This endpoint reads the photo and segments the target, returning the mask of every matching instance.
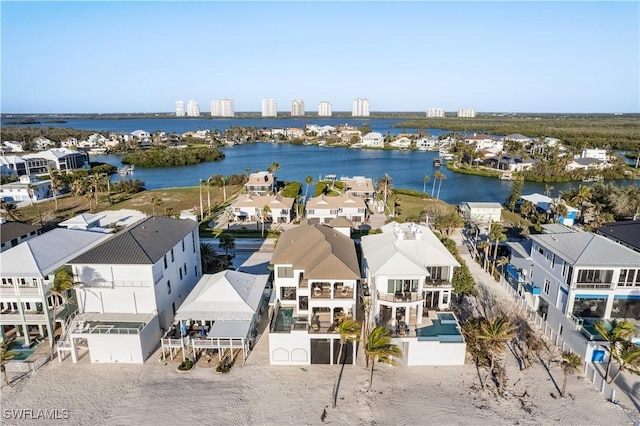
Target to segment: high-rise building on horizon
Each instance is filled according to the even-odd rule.
[[[356,98],[353,103],[352,116],[357,117],[370,117],[370,109],[369,100],[366,98]]]
[[[474,109],[468,108],[464,109],[464,108],[458,110],[457,116],[463,118],[475,118],[476,114]]]
[[[426,117],[429,118],[440,118],[445,116],[444,109],[442,108],[429,108],[426,113]]]
[[[176,117],[181,117],[185,116],[184,103],[184,101],[176,101],[175,106]]]
[[[332,115],[332,105],[330,102],[326,101],[321,101],[318,107],[318,116],[323,117],[331,117]]]
[[[297,99],[292,101],[291,112],[291,116],[293,117],[300,116],[304,116],[305,112],[304,101],[300,99]]]
[[[262,100],[262,117],[276,117],[277,115],[277,104],[274,99],[270,98],[267,98]]]
[[[199,117],[200,115],[200,109],[198,104],[195,100],[191,100],[188,102],[187,109],[187,116],[192,117]]]
[[[211,109],[211,115],[214,117],[235,117],[234,102],[232,99],[224,98],[226,99],[213,100],[210,105]]]

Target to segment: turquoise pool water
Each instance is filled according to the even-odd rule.
[[[36,351],[36,350],[43,342],[36,343],[30,348],[21,348],[24,343],[24,338],[17,338],[12,344],[9,349],[9,351],[18,354],[10,360],[24,361],[25,360]]]
[[[281,307],[278,311],[273,331],[280,332],[287,332],[291,330],[291,327],[294,322],[293,315],[294,308],[283,308]]]
[[[419,341],[429,341],[452,342],[463,342],[462,336],[457,326],[457,322],[454,315],[449,313],[438,313],[437,315],[439,319],[432,319],[432,325],[423,327],[417,329],[417,337]]]
[[[604,339],[596,329],[595,324],[602,321],[608,326],[608,321],[604,320],[592,318],[583,318],[583,322],[581,330],[582,334],[590,340],[593,341],[603,341]]]

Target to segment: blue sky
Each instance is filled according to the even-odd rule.
[[[176,100],[197,100],[203,112],[208,112],[211,99],[234,98],[236,111],[259,111],[261,98],[275,98],[279,111],[290,111],[291,99],[304,99],[306,111],[316,111],[319,101],[331,101],[334,111],[350,111],[354,97],[368,97],[373,111],[422,111],[434,106],[450,111],[468,107],[480,112],[640,112],[640,2],[618,2],[150,2],[1,2],[1,113],[172,112]]]

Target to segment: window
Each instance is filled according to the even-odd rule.
[[[555,254],[552,254],[551,261],[551,268],[553,269],[555,266],[556,257]]]
[[[175,303],[174,301],[172,304],[173,315],[175,316],[176,312]]]
[[[539,254],[540,254],[544,256],[545,253],[544,252],[543,248],[539,247],[538,250]]]
[[[167,269],[168,266],[167,261],[167,257],[165,253],[164,258],[164,269]]]
[[[577,278],[577,283],[612,283],[613,270],[586,270],[579,270]]]
[[[185,244],[184,237],[181,242],[182,248],[183,253],[185,250]]]
[[[388,293],[405,292],[418,292],[418,286],[419,280],[415,279],[413,280],[400,280],[388,279]]]
[[[192,231],[192,241],[193,249],[193,253],[196,253],[195,235],[195,234],[193,230]]]
[[[293,267],[278,267],[278,277],[281,278],[293,278]]]
[[[567,262],[563,262],[562,271],[562,273],[561,273],[563,277],[566,277],[566,275],[568,268],[568,264]]]
[[[545,279],[544,284],[544,293],[548,295],[549,295],[550,289],[550,281],[547,279]]]
[[[636,286],[640,286],[640,270],[632,269],[621,269],[618,282],[618,286],[625,286],[629,287]]]
[[[194,266],[195,270],[195,276],[198,277],[198,270],[197,265]]]
[[[168,295],[169,294],[171,293],[171,284],[169,279],[167,282]]]
[[[281,300],[286,300],[295,301],[297,300],[296,293],[296,288],[294,287],[282,287],[281,290]]]
[[[308,215],[313,215],[315,213],[314,210],[315,209],[308,209],[307,212]]]
[[[183,266],[184,272],[185,277],[187,274],[187,266],[186,261]]]
[[[174,255],[174,251],[172,247],[170,254],[171,252],[171,262],[173,263],[175,260]]]
[[[431,276],[426,279],[429,280],[442,280],[443,278],[443,269],[445,268],[439,267],[427,267],[427,269],[430,275]]]
[[[445,306],[446,305],[449,303],[449,292],[443,292],[443,295],[442,302]]]
[[[183,269],[179,268],[179,276],[181,281],[183,279],[183,275],[182,270]]]

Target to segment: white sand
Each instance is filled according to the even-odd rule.
[[[514,356],[507,352],[507,398],[498,398],[491,390],[481,390],[475,367],[470,364],[460,367],[388,367],[381,364],[375,372],[372,393],[367,393],[368,370],[362,364],[345,367],[337,409],[330,408],[332,385],[339,370],[338,366],[279,367],[268,365],[268,338],[263,334],[244,366],[235,366],[229,374],[215,374],[212,366],[199,366],[189,373],[176,371],[177,362],[160,363],[156,354],[144,365],[95,365],[52,362],[27,379],[2,390],[2,424],[116,424],[120,425],[211,424],[275,425],[286,424],[323,424],[321,416],[326,406],[325,424],[435,425],[448,424],[509,425],[571,424],[580,425],[622,425],[640,421],[640,414],[611,403],[584,378],[573,376],[568,383],[568,391],[573,397],[559,398],[557,389],[544,367],[539,362],[525,371],[519,371]],[[19,421],[8,419],[9,409],[48,409],[69,410],[69,419],[65,421]],[[550,371],[560,387],[564,376],[558,365]],[[500,286],[481,283],[482,287],[493,293]]]

